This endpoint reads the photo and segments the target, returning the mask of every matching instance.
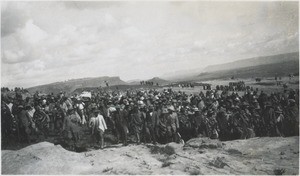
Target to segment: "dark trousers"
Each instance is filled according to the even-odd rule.
[[[117,124],[116,126],[117,136],[118,140],[120,136],[121,138],[123,145],[127,145],[128,135],[128,129],[126,125],[122,124]]]

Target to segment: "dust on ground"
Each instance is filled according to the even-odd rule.
[[[10,150],[2,150],[2,174],[131,174],[181,174],[185,175],[216,174],[259,174],[263,175],[270,174],[278,174],[299,175],[299,136],[283,138],[281,137],[274,137],[254,138],[246,140],[239,140],[222,142],[218,140],[213,140],[206,138],[197,138],[189,140],[185,145],[181,144],[171,143],[164,145],[151,145],[153,144],[137,145],[131,144],[127,146],[115,145],[108,146],[102,150],[95,150],[79,153],[69,151],[60,146],[47,142],[40,142],[16,151]]]

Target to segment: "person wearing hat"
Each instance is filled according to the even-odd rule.
[[[167,116],[167,129],[169,142],[175,142],[177,141],[176,137],[177,131],[179,127],[179,122],[177,114],[175,111],[174,107],[173,106],[169,106],[168,109],[169,112]]]
[[[167,108],[163,107],[161,111],[161,115],[159,116],[158,129],[158,141],[161,143],[166,143],[167,141],[167,117],[169,113]]]
[[[221,141],[225,140],[229,140],[230,138],[230,133],[228,124],[229,122],[228,123],[229,118],[229,114],[227,114],[227,112],[225,108],[226,106],[224,102],[221,107],[220,105],[220,107],[218,113],[217,112],[216,119],[218,124],[219,130],[220,128],[219,138]]]
[[[131,115],[131,119],[132,129],[136,137],[136,143],[139,144],[140,144],[141,140],[141,136],[143,128],[144,121],[146,117],[145,113],[139,110],[138,106],[134,106],[133,111],[133,113]]]
[[[162,112],[161,105],[160,107],[157,103],[154,107],[152,114],[152,123],[154,132],[153,132],[152,136],[152,140],[155,145],[157,142],[157,138],[159,135],[159,126],[160,118],[162,114]]]
[[[181,136],[181,138],[185,141],[189,140],[191,137],[191,132],[192,134],[191,127],[191,123],[188,117],[188,111],[187,113],[186,108],[182,107],[179,112],[178,115],[179,124],[179,128],[178,131]]]
[[[146,116],[145,121],[144,131],[145,133],[145,141],[148,142],[153,142],[155,145],[156,141],[155,128],[156,122],[156,118],[157,118],[154,113],[154,109],[153,105],[150,105],[147,109],[145,113]]]
[[[81,135],[79,126],[81,122],[81,119],[79,115],[73,107],[71,107],[67,110],[67,114],[64,118],[63,124],[62,133],[66,141],[70,141],[74,142],[74,146],[79,140]]]
[[[121,110],[121,109],[120,105],[117,105],[116,108],[116,110],[112,117],[115,125],[117,140],[119,142],[120,137],[124,146],[127,146],[127,138],[129,130],[128,131],[127,122],[127,111]]]
[[[31,136],[31,127],[34,126],[34,123],[31,117],[28,113],[27,111],[31,109],[31,107],[30,106],[26,106],[25,109],[21,104],[19,107],[18,105],[19,111],[18,115],[19,123],[19,131],[21,136],[20,137],[25,139],[25,141],[29,144],[31,141],[30,134]]]
[[[276,122],[276,127],[277,127],[276,129],[278,130],[277,133],[279,136],[283,136],[283,125],[284,117],[282,109],[281,110],[280,106],[277,106],[275,110]]]
[[[264,136],[276,136],[276,119],[274,107],[272,105],[270,101],[266,101],[268,102],[265,102],[265,108],[262,113],[264,128],[266,130]]]
[[[259,104],[257,103],[258,106],[254,105],[256,106],[250,106],[249,109],[251,116],[250,120],[252,125],[252,127],[255,133],[255,136],[259,136],[258,137],[262,136],[263,132],[263,127],[264,129],[263,122],[261,116]]]
[[[103,116],[101,115],[101,111],[98,109],[97,108],[94,112],[94,116],[92,116],[89,122],[89,126],[91,129],[91,133],[95,140],[96,139],[96,144],[100,144],[100,148],[103,149],[104,147],[104,133],[107,128],[107,126]]]
[[[218,126],[216,118],[216,113],[213,109],[209,108],[211,109],[208,109],[207,115],[208,123],[207,130],[208,128],[208,137],[210,137],[212,139],[217,139],[219,135],[218,134],[217,129],[218,131]]]
[[[45,138],[47,138],[49,130],[49,125],[50,119],[48,115],[44,112],[40,106],[36,106],[35,108],[36,110],[33,115],[33,120],[35,123],[38,130],[43,134]]]
[[[200,112],[198,108],[194,106],[192,109],[193,113],[194,114],[190,116],[191,126],[193,130],[193,135],[194,133],[193,137],[197,137],[201,132],[202,134],[201,127],[201,123],[203,120],[203,116]]]
[[[17,129],[17,121],[16,117],[12,114],[12,107],[13,105],[11,100],[8,95],[5,95],[1,94],[1,124],[2,140],[2,144],[6,145],[5,144],[10,140],[11,135],[15,134],[14,133]]]
[[[57,131],[57,133],[61,131],[63,127],[64,117],[64,113],[62,109],[60,107],[58,103],[56,104],[55,105],[52,112],[54,119],[53,118],[54,122],[54,129],[56,133]]]

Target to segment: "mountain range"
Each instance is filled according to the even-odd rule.
[[[195,69],[191,71],[186,71],[182,70],[178,72],[174,72],[169,74],[170,79],[166,80],[159,77],[155,77],[146,81],[153,82],[155,86],[157,82],[160,85],[166,85],[173,82],[182,81],[201,81],[213,79],[228,79],[233,76],[237,78],[265,77],[282,76],[286,76],[289,74],[299,74],[299,52],[292,52],[294,53],[289,53],[269,56],[265,56],[245,59],[223,64],[213,65],[207,67],[203,69]],[[129,86],[139,86],[141,80],[137,79],[126,82],[120,79],[120,77],[114,77],[102,76],[104,77],[86,78],[74,79],[62,82],[57,82],[49,84],[32,87],[27,89],[31,93],[38,91],[45,93],[59,93],[60,91],[71,92],[75,90],[81,90],[87,88],[106,87],[106,81],[109,86],[115,86],[120,85],[128,87]]]
[[[275,55],[258,57],[245,59],[227,63],[223,64],[214,65],[208,66],[202,71],[205,72],[212,72],[226,70],[234,70],[234,69],[250,67],[266,65],[273,64],[284,63],[295,62],[298,60],[299,62],[299,53],[297,52],[293,52],[295,53],[290,53]]]
[[[292,52],[294,53],[289,53],[276,55],[259,57],[246,59],[228,63],[216,65],[209,66],[204,69],[201,73],[194,77],[188,79],[192,80],[196,80],[200,81],[204,80],[217,79],[231,78],[233,76],[237,78],[265,77],[282,76],[288,76],[288,74],[299,74],[299,52]]]

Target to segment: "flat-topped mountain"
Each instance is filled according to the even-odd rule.
[[[129,84],[124,81],[119,78],[121,77],[114,77],[102,76],[104,77],[86,78],[74,79],[62,82],[57,82],[49,84],[32,87],[27,89],[30,93],[33,93],[37,91],[40,91],[44,93],[51,93],[53,92],[55,94],[61,92],[59,91],[64,91],[68,93],[74,91],[75,89],[87,87],[105,87],[107,82],[109,86],[118,85],[124,85]]]

